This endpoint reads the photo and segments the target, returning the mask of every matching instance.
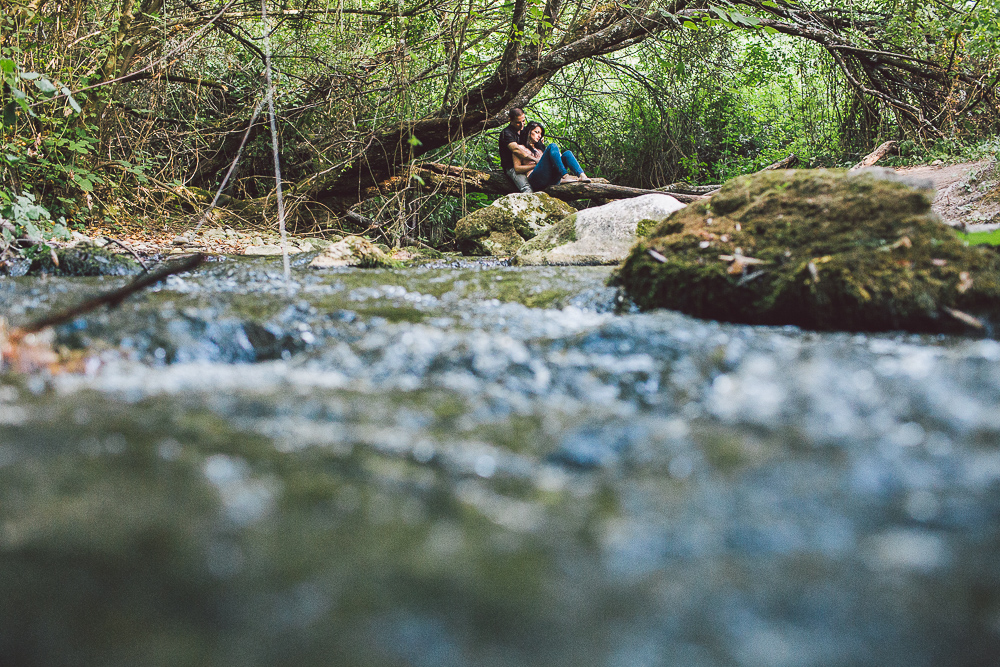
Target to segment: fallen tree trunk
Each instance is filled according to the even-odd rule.
[[[674,196],[677,194],[692,195],[704,195],[716,191],[721,188],[721,184],[700,185],[693,185],[683,182],[679,182],[664,186],[655,189],[656,191]]]
[[[765,171],[792,168],[798,163],[798,158],[796,154],[792,153],[786,157],[767,166],[759,171]]]
[[[406,174],[388,179],[365,192],[367,197],[412,187],[435,193],[461,196],[466,193],[509,194],[517,192],[507,175],[500,171],[483,171],[438,163],[424,163],[414,167]],[[623,199],[649,194],[666,194],[660,190],[636,188],[612,184],[601,178],[590,182],[574,182],[550,186],[545,192],[554,197],[568,201],[580,199]],[[671,192],[667,194],[686,204],[701,199],[701,195]]]
[[[850,171],[872,166],[888,154],[894,151],[897,141],[886,141],[859,162],[850,168]]]
[[[675,192],[666,193],[662,191],[629,187],[595,181],[589,183],[581,182],[575,182],[551,186],[544,191],[549,195],[568,201],[589,198],[602,199],[621,199],[635,197],[648,194],[665,194],[685,203],[689,203],[703,199],[702,195],[694,195]]]

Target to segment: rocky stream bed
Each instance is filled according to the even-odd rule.
[[[0,665],[518,665],[854,666],[993,665],[1000,656],[1000,342],[952,336],[813,333],[790,327],[726,325],[663,310],[638,314],[605,285],[612,267],[510,267],[501,262],[452,261],[400,269],[306,269],[309,252],[293,258],[292,285],[281,279],[281,258],[221,258],[128,300],[116,310],[91,313],[57,329],[57,343],[92,352],[84,374],[0,375]],[[25,277],[0,280],[0,308],[15,325],[128,279]]]

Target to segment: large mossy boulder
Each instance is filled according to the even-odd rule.
[[[456,225],[456,241],[466,254],[504,257],[512,255],[528,240],[533,238],[543,230],[576,211],[572,206],[545,193],[516,193],[500,198],[488,206],[473,212],[458,221]]]
[[[645,235],[661,221],[685,205],[669,195],[649,194],[582,210],[566,217],[521,247],[515,257],[515,263],[522,265],[591,265],[616,264],[622,261],[638,238]]]
[[[1000,311],[1000,254],[991,249],[969,247],[931,211],[931,184],[912,184],[889,170],[869,169],[850,173],[837,170],[770,171],[731,180],[710,200],[693,204],[664,221],[633,249],[613,279],[641,309],[671,308],[699,317],[742,323],[796,325],[816,330],[958,332],[996,321]]]

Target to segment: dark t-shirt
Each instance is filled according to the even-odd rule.
[[[514,167],[513,156],[507,144],[518,142],[519,133],[509,125],[502,130],[499,136],[498,146],[501,164],[501,168],[505,171]]]

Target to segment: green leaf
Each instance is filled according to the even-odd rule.
[[[725,11],[720,8],[716,7],[710,7],[709,10],[717,15],[721,19],[725,21],[730,21],[729,15]]]
[[[77,113],[82,113],[82,108],[78,103],[73,97],[69,88],[64,86],[60,91],[66,98],[67,102],[72,109]]]
[[[42,92],[46,94],[53,94],[57,91],[56,87],[52,83],[52,82],[45,78],[41,78],[35,82],[36,87]]]
[[[19,75],[22,79],[30,81],[35,80],[41,77],[41,74],[34,72],[21,72]]]
[[[697,25],[693,22],[689,20],[685,20],[682,25],[687,28],[693,30],[697,31],[699,29]]]
[[[4,106],[2,120],[4,126],[12,126],[16,121],[16,112],[17,106],[15,102],[10,102]]]
[[[39,231],[35,225],[29,220],[22,220],[25,233],[31,240],[40,240],[40,235]]]
[[[778,30],[770,26],[764,26],[763,30],[764,30],[765,33],[770,34],[774,34],[778,33]]]
[[[729,14],[733,22],[749,26],[756,26],[761,22],[755,17],[748,16],[738,12],[734,11]]]
[[[7,74],[13,73],[15,69],[15,64],[13,60],[6,58],[2,58],[0,61],[0,72]]]
[[[93,191],[93,185],[90,180],[84,178],[80,178],[77,182],[81,190],[88,193]]]
[[[416,136],[412,135],[411,135],[408,140],[409,145],[414,146],[418,146],[422,145],[422,143]]]
[[[13,96],[16,100],[24,100],[27,96],[25,92],[17,88],[11,88],[11,92]]]
[[[10,163],[14,163],[20,161],[21,158],[15,155],[8,153],[5,156],[6,161]]]

